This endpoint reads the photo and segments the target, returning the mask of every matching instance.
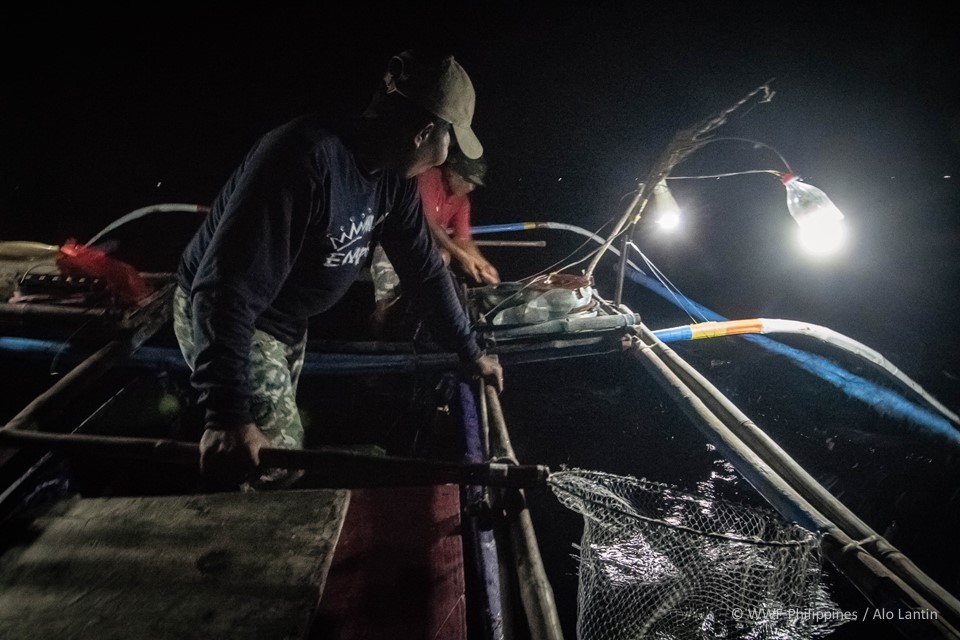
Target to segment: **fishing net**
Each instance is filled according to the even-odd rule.
[[[609,639],[673,639],[702,638],[719,639],[808,638],[823,636],[846,621],[843,612],[833,603],[821,581],[820,537],[770,512],[689,494],[667,485],[591,471],[571,470],[552,473],[548,482],[561,503],[584,516],[584,528],[580,549],[577,633],[580,640]]]

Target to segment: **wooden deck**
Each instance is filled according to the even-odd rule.
[[[211,640],[220,638],[260,640],[303,639],[309,632],[311,618],[322,592],[347,509],[350,492],[339,490],[302,491],[121,498],[79,498],[63,501],[18,534],[0,558],[0,640],[78,639]]]

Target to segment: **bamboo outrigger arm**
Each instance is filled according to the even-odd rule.
[[[110,341],[77,365],[43,393],[39,395],[5,425],[0,428],[0,432],[16,430],[37,429],[43,416],[63,407],[98,380],[117,364],[126,360],[145,342],[170,320],[170,305],[163,301],[164,291],[155,294],[156,301],[162,303],[157,306],[150,305],[140,310],[137,315],[135,325],[120,336]]]
[[[912,563],[907,557],[864,523],[817,482],[717,389],[643,325],[637,325],[636,339],[628,354],[652,374],[683,411],[738,470],[781,514],[823,534],[822,547],[827,558],[850,579],[871,603],[879,607],[895,604],[905,609],[937,614],[921,621],[911,620],[910,625],[924,624],[925,637],[960,638],[960,602]],[[909,636],[913,629],[901,628]]]
[[[602,246],[595,254],[584,273],[585,277],[591,278],[602,256],[613,244],[618,237],[622,237],[619,271],[614,300],[615,305],[620,305],[622,296],[623,280],[626,272],[627,254],[627,244],[634,228],[639,221],[653,193],[655,186],[667,177],[674,168],[699,149],[709,143],[711,139],[705,136],[726,123],[728,116],[759,94],[763,101],[769,100],[773,95],[767,83],[756,88],[730,107],[685,129],[678,131],[642,181],[634,197]]]

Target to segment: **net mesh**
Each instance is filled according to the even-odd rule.
[[[824,636],[846,620],[821,581],[821,557],[818,535],[781,519],[773,512],[693,495],[667,485],[593,471],[567,470],[550,475],[550,487],[562,504],[584,516],[584,529],[580,548],[577,632],[579,640],[705,638],[717,639],[810,638]]]

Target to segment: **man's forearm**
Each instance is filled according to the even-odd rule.
[[[463,250],[446,231],[442,226],[429,219],[428,224],[430,231],[440,248],[445,250],[455,258],[459,258],[463,254]]]

